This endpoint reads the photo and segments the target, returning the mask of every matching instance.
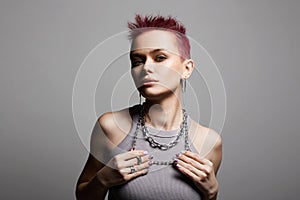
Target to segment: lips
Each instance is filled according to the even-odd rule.
[[[146,85],[150,86],[149,85],[155,84],[153,83],[158,82],[158,80],[150,78],[145,78],[142,80],[142,84],[146,86]]]
[[[143,83],[152,82],[158,82],[158,80],[152,79],[143,79]]]

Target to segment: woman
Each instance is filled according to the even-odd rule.
[[[100,116],[96,124],[91,137],[91,151],[86,164],[77,182],[76,193],[77,199],[104,199],[109,190],[108,199],[217,199],[218,187],[216,175],[220,165],[222,156],[222,144],[220,136],[214,130],[207,128],[192,120],[188,115],[182,105],[182,94],[185,90],[185,82],[190,76],[194,68],[194,63],[190,56],[190,47],[188,39],[185,34],[185,27],[172,17],[165,18],[161,16],[144,16],[136,15],[136,23],[129,23],[131,46],[130,57],[132,68],[131,73],[138,91],[145,98],[145,102],[119,111],[106,113]]]

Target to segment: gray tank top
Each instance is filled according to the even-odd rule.
[[[171,165],[152,165],[146,175],[140,176],[124,184],[113,187],[109,189],[108,200],[201,200],[201,196],[200,193],[191,180]],[[151,147],[148,142],[143,137],[142,132],[138,132],[138,138],[136,144],[136,149],[148,151],[150,155],[153,155],[153,161],[170,161],[182,150],[184,150],[184,137],[182,136],[176,146],[168,150],[164,151]],[[132,147],[133,137],[136,129],[138,118],[139,104],[129,108],[132,119],[132,125],[129,133],[119,145],[118,145],[113,154],[129,151]],[[162,143],[168,143],[174,139],[179,130],[159,130],[149,126],[147,126],[152,137]],[[194,146],[189,138],[189,143],[191,151],[198,153]],[[191,121],[189,115],[187,118],[188,127],[190,127]]]

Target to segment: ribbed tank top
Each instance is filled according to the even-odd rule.
[[[201,200],[200,192],[197,189],[191,180],[171,165],[152,165],[146,175],[140,176],[124,184],[112,187],[109,189],[108,200]],[[144,138],[142,132],[138,132],[138,138],[136,144],[136,150],[144,150],[148,151],[150,155],[153,155],[153,161],[171,161],[176,155],[178,153],[183,150],[185,145],[183,135],[177,144],[169,150],[163,151],[156,148],[152,148],[148,142]],[[139,115],[139,111],[140,105],[136,105],[129,108],[132,119],[132,125],[129,133],[128,134],[115,149],[113,154],[121,153],[131,149],[133,140],[134,133],[135,133]],[[175,130],[159,130],[147,125],[149,132],[152,136],[156,140],[162,143],[168,143],[174,140],[177,133],[178,133],[179,129]],[[194,146],[189,137],[189,143],[191,151],[198,153]],[[189,115],[187,118],[188,128],[190,127],[191,121]]]

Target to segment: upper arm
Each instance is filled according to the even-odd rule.
[[[90,152],[88,158],[82,171],[79,177],[77,184],[77,186],[81,183],[90,181],[92,179],[99,170],[105,166],[106,160],[106,156],[108,155],[108,151],[111,147],[111,143],[109,142],[107,129],[108,131],[111,126],[112,129],[111,118],[111,113],[106,113],[102,115],[101,115],[96,122],[91,135],[90,142]]]
[[[215,173],[216,175],[218,171],[221,164],[222,158],[222,141],[221,136],[217,133],[215,134],[217,134],[214,140],[215,142],[214,146],[213,146],[211,151],[208,155],[208,157],[211,161],[213,164]]]
[[[108,112],[101,115],[96,122],[91,135],[90,144],[90,153],[86,163],[80,176],[77,184],[89,181],[99,170],[105,166],[110,159],[112,155],[112,151],[118,144],[126,135],[122,134],[122,130],[128,132],[130,128],[131,123],[127,122],[130,117],[129,114],[128,109],[125,109],[120,112]]]

